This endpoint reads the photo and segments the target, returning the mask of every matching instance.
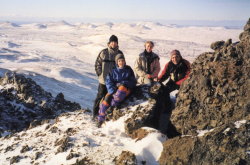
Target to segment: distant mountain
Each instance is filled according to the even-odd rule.
[[[3,22],[5,23],[0,23],[0,27],[4,27],[8,28],[13,27],[20,27],[20,26],[14,23],[10,22]]]

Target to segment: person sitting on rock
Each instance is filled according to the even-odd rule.
[[[191,69],[190,62],[182,58],[181,54],[179,50],[174,50],[170,52],[171,57],[170,61],[166,64],[162,72],[158,78],[159,83],[160,82],[163,82],[169,78],[170,78],[168,82],[166,83],[165,88],[165,92],[168,93],[169,93],[175,90],[179,90],[181,83],[188,78],[189,74]]]
[[[151,41],[146,41],[145,45],[145,49],[139,56],[135,62],[134,68],[138,84],[151,84],[156,77],[157,79],[158,74],[160,71],[160,67],[159,56],[152,51],[154,46],[154,43]]]
[[[100,105],[97,126],[100,127],[105,120],[106,115],[106,111],[110,106],[115,107],[119,105],[130,93],[132,89],[136,86],[136,81],[134,73],[130,66],[126,65],[125,59],[123,54],[118,54],[115,59],[116,65],[116,66],[108,75],[106,79],[106,85],[108,92]]]

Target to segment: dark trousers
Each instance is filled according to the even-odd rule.
[[[165,92],[164,87],[161,92],[158,96],[156,100],[156,113],[155,111],[156,118],[155,116],[156,121],[156,125],[159,130],[163,133],[166,134],[168,126],[168,122],[169,124],[172,108],[172,103],[170,98],[170,94],[166,91]]]
[[[152,125],[154,128],[159,129],[162,133],[167,134],[169,127],[170,119],[173,107],[174,106],[170,98],[170,92],[175,91],[173,90],[179,89],[179,86],[175,84],[176,83],[172,81],[168,81],[166,85],[161,84],[161,86],[158,90],[154,96],[154,98],[156,101],[156,103],[153,108],[154,108],[153,112]],[[155,87],[153,86],[158,84],[156,84],[152,84],[154,85],[150,88]]]
[[[170,80],[166,83],[165,88],[166,89],[164,89],[167,94],[168,92],[168,94],[175,90],[179,90],[180,86],[178,85],[173,81]]]
[[[99,106],[101,99],[107,94],[107,90],[106,85],[102,84],[99,83],[98,88],[98,90],[96,98],[94,102],[93,109],[92,114],[93,112],[93,117],[94,117],[98,116]]]

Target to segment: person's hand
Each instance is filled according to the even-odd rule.
[[[153,80],[157,82],[159,81],[158,78],[154,78]]]
[[[153,77],[149,74],[146,75],[148,79],[151,79]]]

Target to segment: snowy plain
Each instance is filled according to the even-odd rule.
[[[241,29],[228,29],[224,27],[197,27],[191,26],[181,27],[174,25],[165,25],[158,23],[149,22],[127,23],[84,23],[70,24],[64,21],[60,22],[37,23],[18,25],[10,22],[0,23],[0,74],[2,77],[6,69],[21,73],[33,79],[47,91],[51,92],[54,97],[60,92],[64,94],[66,99],[79,103],[83,109],[91,109],[96,95],[98,83],[94,69],[94,65],[97,55],[102,49],[106,48],[109,37],[113,34],[117,35],[119,39],[119,46],[125,55],[127,64],[133,68],[134,62],[137,57],[144,49],[144,42],[151,39],[155,44],[154,52],[160,56],[161,69],[169,60],[169,52],[174,49],[179,49],[183,57],[191,62],[199,55],[204,52],[211,51],[210,44],[215,41],[231,39],[237,43]],[[61,121],[48,123],[52,126],[56,126],[63,131],[73,127],[77,132],[71,139],[75,143],[81,145],[85,144],[89,147],[76,146],[73,150],[83,153],[96,162],[102,164],[111,164],[114,157],[120,154],[122,150],[129,150],[136,154],[138,161],[147,161],[147,164],[156,164],[162,150],[162,142],[166,140],[165,136],[156,131],[140,141],[133,140],[126,136],[124,132],[123,122],[126,118],[122,118],[115,122],[108,122],[102,129],[97,129],[92,121],[91,122],[91,115],[76,111],[65,115],[59,118]],[[56,137],[64,136],[61,134],[52,134],[45,130],[46,125],[42,125],[25,132],[27,135],[22,136],[14,151],[5,153],[1,150],[0,155],[0,163],[9,164],[9,158],[20,153],[20,147],[26,144],[40,147],[47,153],[38,160],[31,160],[35,153],[31,152],[25,153],[28,158],[20,160],[19,164],[31,164],[35,163],[44,164],[71,164],[77,159],[66,160],[65,157],[70,153],[63,153],[55,154],[53,144]],[[0,143],[0,149],[15,144],[15,136],[10,140],[2,139]],[[34,138],[33,136],[39,132],[45,132],[46,138],[42,136]],[[24,131],[16,134],[21,136]]]

